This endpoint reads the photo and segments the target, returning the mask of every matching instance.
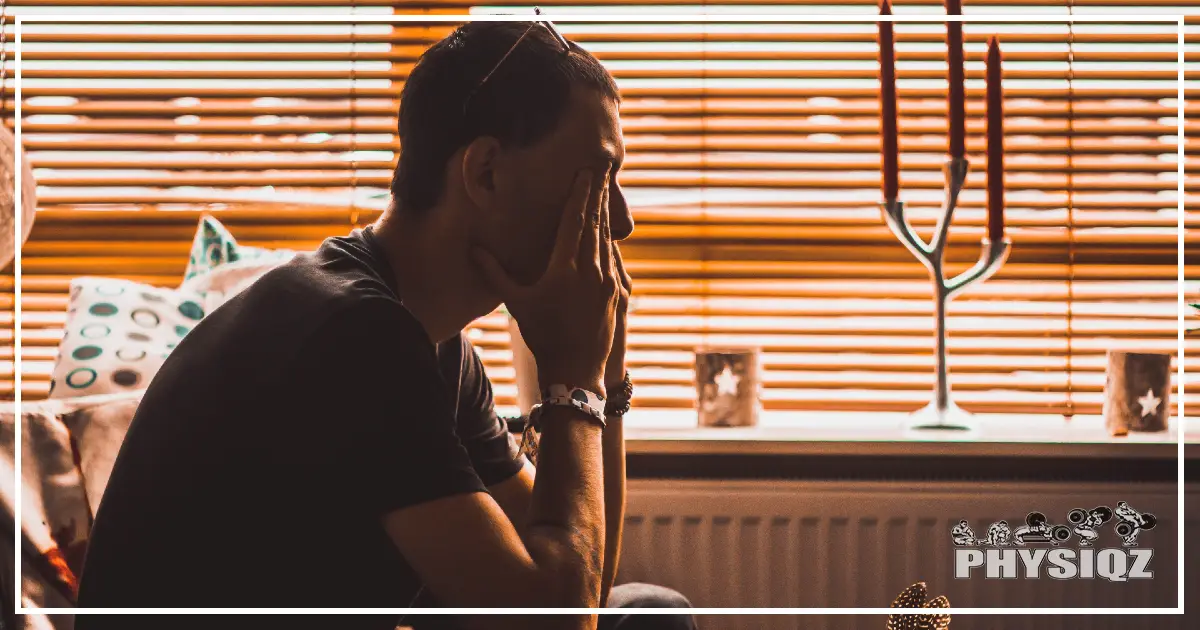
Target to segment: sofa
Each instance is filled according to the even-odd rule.
[[[72,609],[91,525],[124,435],[147,385],[174,347],[205,315],[298,252],[243,246],[215,217],[203,216],[199,222],[184,275],[177,287],[149,286],[121,278],[79,277],[71,280],[64,334],[58,346],[47,400],[22,402],[18,413],[15,403],[0,403],[0,501],[4,506],[0,535],[14,536],[19,528],[21,539],[19,554],[5,544],[5,568],[0,571],[0,584],[6,594],[20,591],[24,609]],[[12,606],[15,596],[0,596],[0,628],[71,629],[71,615],[29,614],[18,619]],[[16,461],[18,425],[20,429],[21,468],[18,473]],[[21,562],[21,585],[15,585],[14,562]],[[20,522],[16,518],[17,488],[21,495]]]

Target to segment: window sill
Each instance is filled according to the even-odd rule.
[[[764,411],[756,428],[697,428],[694,409],[640,411],[633,409],[625,420],[627,453],[641,455],[748,455],[895,456],[1064,458],[1177,459],[1179,419],[1171,419],[1168,431],[1160,433],[1134,433],[1118,438],[1108,436],[1101,416],[1076,416],[1069,420],[1059,415],[979,415],[980,431],[975,437],[910,434],[903,429],[904,414],[893,413]],[[1186,456],[1190,459],[1200,457],[1200,421],[1186,419]]]

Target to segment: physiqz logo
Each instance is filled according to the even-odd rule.
[[[1054,525],[1040,512],[1029,512],[1024,525],[1013,531],[1003,519],[991,524],[983,538],[978,538],[966,520],[961,521],[950,530],[955,547],[954,560],[955,578],[963,579],[981,575],[988,579],[1016,579],[1021,572],[1026,579],[1039,579],[1045,576],[1055,579],[1094,579],[1098,577],[1115,582],[1153,578],[1153,573],[1149,567],[1153,554],[1153,549],[1138,547],[1139,533],[1155,528],[1157,518],[1152,514],[1139,512],[1122,500],[1114,510],[1102,505],[1090,510],[1074,509],[1067,514],[1067,524]],[[1101,548],[1102,526],[1110,522],[1121,547]],[[1075,549],[1066,544],[1075,538]]]

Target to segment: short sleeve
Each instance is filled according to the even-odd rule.
[[[465,335],[460,335],[462,363],[458,406],[457,429],[474,468],[484,484],[491,486],[509,479],[521,470],[525,459],[519,454],[519,447],[504,421],[495,412],[493,388],[479,356]]]
[[[314,390],[312,410],[327,419],[329,450],[337,454],[338,477],[344,480],[346,495],[379,516],[395,510],[452,495],[487,491],[457,434],[451,391],[440,374],[435,348],[419,324],[400,303],[382,298],[365,298],[333,315],[314,334],[300,362],[311,367],[307,386]]]

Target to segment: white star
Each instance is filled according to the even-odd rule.
[[[1142,408],[1142,417],[1148,416],[1156,413],[1161,400],[1155,396],[1152,389],[1148,389],[1146,395],[1138,399],[1138,403]]]
[[[723,370],[714,380],[717,387],[717,396],[724,394],[737,395],[738,379],[730,370],[727,364]]]

